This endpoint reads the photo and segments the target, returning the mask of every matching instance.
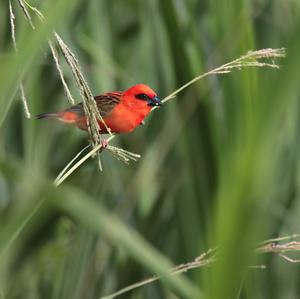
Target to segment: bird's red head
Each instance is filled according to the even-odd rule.
[[[135,105],[135,107],[145,108],[147,107],[150,111],[151,107],[157,106],[161,106],[162,104],[161,100],[158,97],[154,91],[148,86],[144,84],[136,84],[124,92],[124,99],[127,99],[129,105],[130,103],[134,105]]]

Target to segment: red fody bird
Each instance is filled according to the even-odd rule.
[[[100,114],[104,121],[105,125],[99,118],[98,123],[101,129],[100,133],[104,134],[108,133],[105,124],[111,129],[111,133],[128,133],[134,130],[139,125],[143,124],[144,119],[150,112],[153,107],[162,105],[162,103],[153,90],[148,86],[144,84],[137,84],[123,92],[110,92],[94,97]],[[83,102],[56,113],[44,113],[37,116],[38,119],[49,118],[56,118],[65,123],[72,124],[83,130],[87,130],[87,119],[83,107]]]

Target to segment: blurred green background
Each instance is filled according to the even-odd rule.
[[[16,21],[16,31],[19,54],[15,55],[12,47],[8,1],[1,1],[0,8],[0,298],[99,298],[152,275],[166,273],[172,266],[190,261],[208,249],[218,246],[220,253],[216,264],[177,276],[172,276],[124,294],[119,298],[300,298],[300,266],[285,261],[277,256],[252,254],[257,243],[267,238],[300,233],[299,176],[300,124],[299,120],[300,72],[300,0],[205,1],[189,0],[88,0],[29,1],[44,13],[47,21],[41,24],[30,10],[36,30],[29,27],[16,0],[12,0]],[[163,98],[193,77],[255,49],[287,47],[287,57],[280,61],[281,70],[257,68],[237,70],[230,74],[210,77],[190,87],[147,118],[146,125],[138,128],[133,133],[116,137],[111,143],[142,155],[140,161],[126,166],[105,151],[102,155],[104,171],[99,173],[96,160],[88,160],[58,188],[53,187],[54,178],[87,142],[86,133],[54,121],[35,121],[34,116],[41,112],[57,110],[69,106],[47,44],[47,35],[56,29],[78,57],[83,71],[95,95],[109,90],[123,90],[136,83],[147,83]],[[20,74],[24,74],[24,84],[32,119],[25,118],[18,90]],[[61,57],[65,76],[75,97],[80,98],[70,71]],[[249,268],[248,265],[267,265],[265,270]]]

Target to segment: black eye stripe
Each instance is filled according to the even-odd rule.
[[[134,96],[138,99],[148,101],[149,99],[149,98],[146,94],[142,93],[141,94],[137,94]]]

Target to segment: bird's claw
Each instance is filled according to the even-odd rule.
[[[101,147],[100,151],[101,151],[107,148],[108,146],[108,141],[105,139],[101,140],[101,141],[100,145],[101,143]]]

